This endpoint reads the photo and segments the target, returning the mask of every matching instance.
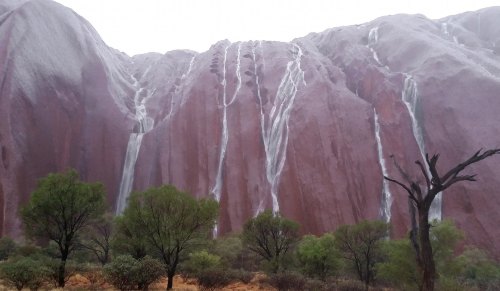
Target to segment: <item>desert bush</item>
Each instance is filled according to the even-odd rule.
[[[159,279],[164,273],[163,264],[157,260],[147,256],[139,260],[134,259],[131,255],[123,255],[117,257],[110,263],[104,267],[104,274],[107,279],[112,285],[121,290],[132,290],[138,288],[138,289],[147,290],[150,284]]]
[[[164,265],[160,261],[149,256],[146,256],[139,260],[139,267],[137,277],[136,275],[137,280],[137,284],[138,288],[143,290],[147,290],[150,285],[155,282],[165,274]]]
[[[135,276],[137,272],[138,266],[138,261],[129,255],[122,255],[115,258],[112,262],[107,264],[104,268],[104,273],[107,281],[120,290],[130,290],[134,288],[136,284]]]
[[[26,287],[32,290],[38,290],[43,283],[47,275],[48,271],[45,267],[39,265],[41,263],[28,257],[24,257],[14,261],[3,262],[0,266],[0,274],[2,279],[9,285],[17,289],[17,290],[21,290]]]
[[[339,252],[336,248],[334,242],[334,235],[327,233],[319,237],[311,235],[307,235],[303,237],[299,244],[296,252],[302,271],[308,276],[312,278],[318,278],[324,281],[327,277],[336,273],[341,268],[341,258]]]
[[[90,290],[99,290],[103,282],[104,284],[104,276],[102,266],[100,266],[93,264],[87,264],[82,267],[81,275],[86,278],[89,282],[90,286],[89,287]]]
[[[205,291],[211,291],[219,289],[224,287],[230,284],[233,280],[232,276],[227,271],[220,269],[210,269],[198,273],[196,277],[197,277],[198,284],[200,288],[200,290]]]
[[[17,245],[14,240],[10,238],[5,236],[5,237],[0,238],[0,260],[5,260],[9,258],[16,250],[17,249]]]
[[[239,269],[241,270],[229,270],[225,271],[228,272],[229,276],[235,281],[239,281],[245,284],[247,284],[251,282],[254,276],[255,275],[251,272],[245,270]]]
[[[182,266],[182,272],[185,276],[190,277],[196,277],[201,272],[212,269],[217,268],[221,266],[221,259],[219,256],[208,253],[206,250],[202,250],[189,254],[189,258]]]
[[[59,269],[61,264],[60,259],[43,256],[39,256],[39,264],[45,268],[47,273],[46,274],[46,278],[47,282],[51,284],[56,288],[58,287],[60,282],[60,278]],[[77,263],[71,260],[68,260],[65,265],[64,282],[65,283],[73,276],[77,274],[80,271],[79,266]]]
[[[279,291],[294,290],[305,290],[306,280],[304,276],[299,273],[294,272],[290,272],[286,271],[288,272],[283,272],[270,275],[269,280],[269,284],[274,287]]]
[[[244,249],[242,241],[240,237],[236,235],[227,235],[229,236],[221,237],[217,238],[214,242],[214,244],[211,250],[212,253],[219,256],[221,258],[221,262],[224,267],[229,268],[237,269],[241,268],[241,257]]]
[[[456,281],[463,281],[469,289],[474,287],[480,290],[490,291],[491,290],[500,290],[500,267],[486,252],[476,248],[468,248],[460,256],[456,258],[457,264],[461,267],[461,271]],[[457,276],[456,274],[452,278]]]

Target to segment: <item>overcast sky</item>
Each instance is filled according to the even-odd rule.
[[[271,40],[288,41],[294,38],[303,36],[311,32],[319,32],[332,27],[363,23],[381,16],[400,13],[423,14],[433,19],[491,6],[500,6],[500,0],[379,0],[55,0],[71,8],[92,23],[107,44],[130,55],[154,51],[163,53],[175,49],[189,49],[201,52],[206,50],[218,40],[227,39],[231,41],[250,40]]]

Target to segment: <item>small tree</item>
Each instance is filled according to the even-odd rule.
[[[319,279],[324,280],[329,276],[333,275],[340,267],[341,265],[340,255],[334,243],[334,235],[327,233],[319,237],[311,235],[304,236],[297,248],[297,256],[303,269],[308,276],[313,277],[319,277]]]
[[[244,266],[243,249],[243,245],[242,241],[240,237],[236,235],[230,235],[223,237],[217,237],[212,248],[211,247],[211,252],[221,258],[221,264],[226,268],[231,268],[240,269]]]
[[[136,228],[140,227],[129,217],[121,216],[117,216],[114,220],[114,231],[112,235],[111,242],[111,247],[114,254],[127,254],[131,256],[136,259],[140,259],[146,256],[148,252],[148,248],[146,238],[142,234],[142,230]]]
[[[129,203],[123,214],[123,221],[129,224],[128,230],[136,237],[143,237],[148,246],[161,257],[166,270],[168,280],[167,289],[172,289],[174,276],[182,255],[194,245],[208,238],[216,220],[218,208],[217,202],[211,199],[196,199],[170,185],[166,185],[158,188],[153,188],[141,193],[133,193],[130,198]]]
[[[298,235],[299,224],[295,222],[282,217],[278,214],[274,215],[271,211],[268,210],[249,220],[244,224],[242,236],[243,241],[247,248],[254,252],[270,263],[272,267],[272,272],[276,273],[281,267],[283,259],[287,253],[299,240],[299,233]]]
[[[58,275],[59,279],[59,286],[64,288],[65,282],[65,268],[67,259],[79,244],[78,242],[83,231],[89,224],[94,219],[100,216],[104,210],[104,189],[101,183],[86,183],[79,181],[77,172],[74,170],[70,170],[63,174],[50,174],[39,181],[37,189],[33,192],[30,200],[26,206],[21,209],[21,215],[25,228],[25,233],[30,237],[37,239],[54,241],[57,245],[59,250],[60,260]]]
[[[427,291],[433,291],[436,278],[436,269],[431,242],[430,235],[429,211],[433,201],[437,195],[456,183],[463,181],[476,181],[475,175],[461,175],[462,171],[470,165],[478,162],[496,154],[500,154],[500,149],[493,149],[482,152],[481,149],[469,158],[449,170],[443,175],[439,174],[437,167],[437,163],[439,159],[439,155],[435,154],[430,159],[427,153],[425,157],[426,165],[419,161],[415,162],[419,168],[425,182],[424,186],[419,179],[412,179],[395,161],[395,164],[405,181],[403,182],[387,177],[383,178],[398,185],[408,193],[409,205],[410,209],[411,229],[410,237],[415,254],[419,274],[421,275],[423,284],[420,290]]]
[[[389,225],[381,221],[363,221],[355,225],[344,225],[339,227],[335,232],[335,243],[342,255],[346,260],[351,261],[360,280],[364,282],[367,291],[369,284],[373,281],[375,273],[375,264],[381,256],[381,241],[388,235],[389,229]]]
[[[111,245],[112,225],[112,218],[110,214],[107,214],[100,219],[94,222],[88,229],[87,235],[87,239],[83,240],[82,246],[86,249],[90,250],[96,257],[103,267],[109,261]]]

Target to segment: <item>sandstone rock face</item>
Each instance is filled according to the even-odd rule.
[[[50,172],[63,171],[70,166],[76,168],[84,180],[104,182],[110,195],[111,202],[118,187],[127,138],[134,124],[127,100],[128,95],[133,95],[122,64],[129,59],[107,47],[89,24],[73,12],[51,1],[2,1],[0,23],[0,142],[2,156],[0,169],[2,233],[17,236],[21,230],[17,216],[18,207],[25,202],[36,185],[37,180]]]
[[[425,152],[442,154],[440,169],[444,171],[480,148],[500,145],[500,98],[500,8],[491,8],[434,21],[418,15],[400,15],[379,18],[367,24],[332,29],[300,38],[288,43],[261,41],[238,42],[220,41],[205,52],[174,51],[163,54],[152,53],[129,57],[106,46],[87,22],[69,10],[49,1],[4,1],[0,3],[0,142],[2,158],[0,165],[0,192],[3,215],[2,234],[19,235],[20,227],[16,217],[18,206],[28,198],[40,176],[69,167],[75,167],[86,181],[103,181],[108,190],[111,208],[118,209],[130,190],[141,190],[166,183],[172,184],[198,197],[215,197],[221,204],[217,233],[221,234],[240,230],[244,221],[266,209],[272,209],[300,222],[304,233],[319,233],[336,229],[337,225],[368,219],[383,219],[392,221],[394,236],[403,236],[408,226],[407,198],[401,190],[383,183],[382,174],[398,177],[391,155],[413,175],[419,175],[414,163]],[[433,212],[436,217],[451,218],[466,232],[470,242],[500,253],[496,240],[499,236],[500,181],[496,175],[500,170],[499,158],[491,158],[468,169],[478,174],[478,182],[453,186],[443,194],[442,205],[437,204]]]

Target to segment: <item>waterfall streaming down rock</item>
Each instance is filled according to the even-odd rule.
[[[402,96],[403,103],[405,104],[411,119],[412,124],[412,128],[413,134],[419,149],[421,157],[423,162],[426,167],[427,174],[430,178],[431,176],[425,157],[426,152],[424,139],[423,136],[422,126],[419,122],[416,116],[417,105],[418,99],[418,93],[417,84],[410,74],[406,74]],[[435,219],[441,220],[442,198],[442,193],[439,193],[435,198],[431,206],[429,216],[430,221]]]
[[[212,192],[216,201],[219,202],[221,198],[222,185],[223,181],[223,169],[229,137],[228,123],[227,118],[227,110],[230,105],[235,101],[241,87],[241,74],[240,70],[241,56],[241,47],[242,43],[240,42],[238,45],[237,55],[236,70],[235,74],[237,77],[237,84],[236,88],[232,97],[228,103],[226,90],[227,86],[226,73],[227,53],[229,48],[231,44],[226,47],[224,52],[223,73],[223,81],[222,79],[223,90],[222,107],[223,113],[221,141],[220,149],[217,172],[215,183]],[[214,237],[216,237],[218,233],[218,227],[219,226],[215,225],[213,233]]]
[[[375,45],[378,41],[378,27],[373,27],[375,28],[370,29],[368,36],[368,44],[367,46],[370,50],[372,52],[373,58],[377,63],[378,65],[383,66],[383,65],[379,59],[377,54],[375,50],[373,49],[373,45]]]
[[[224,52],[223,73],[223,78],[222,83],[223,87],[222,110],[223,110],[221,142],[218,164],[217,173],[214,186],[212,192],[216,201],[220,201],[221,192],[222,186],[222,182],[223,167],[229,136],[227,120],[227,109],[235,100],[239,90],[241,87],[240,60],[241,46],[241,42],[238,46],[237,64],[236,71],[236,75],[238,79],[238,83],[234,93],[230,101],[228,103],[226,89],[227,85],[226,74],[227,52],[231,44],[226,47]]]
[[[254,71],[255,81],[257,89],[257,96],[259,101],[260,113],[261,135],[264,141],[264,144],[266,156],[267,161],[267,145],[264,139],[265,137],[265,118],[264,107],[262,99],[260,84],[260,79],[258,74],[256,53],[255,51],[256,47],[255,44],[252,47],[252,57],[254,65]],[[264,210],[264,199],[261,199],[257,209],[254,215],[254,217],[256,216]],[[259,41],[259,46],[261,50],[262,62],[263,60],[263,52],[262,43],[263,42]],[[267,168],[267,162],[266,165]]]
[[[273,105],[267,119],[266,118],[262,98],[260,94],[260,86],[257,78],[259,105],[260,103],[262,141],[263,140],[266,157],[266,176],[271,188],[272,207],[273,213],[278,213],[280,209],[278,198],[278,190],[281,173],[285,163],[288,140],[288,124],[292,108],[300,83],[305,85],[304,72],[301,68],[301,59],[303,54],[302,50],[298,44],[293,44],[293,60],[288,62],[283,78],[282,78],[275,97],[273,101]],[[256,215],[263,210],[263,201],[261,201],[256,213]],[[253,51],[254,55],[255,60],[255,51]],[[254,68],[256,74],[256,67]]]
[[[137,132],[131,133],[128,143],[127,148],[120,186],[118,199],[116,205],[116,214],[118,215],[123,212],[127,205],[127,200],[130,195],[132,189],[134,178],[135,166],[144,134],[152,130],[154,124],[154,120],[147,116],[146,103],[147,99],[152,95],[145,89],[141,87],[139,81],[133,76],[135,89],[137,90],[134,97],[135,117],[138,125],[137,128]],[[147,93],[144,97],[143,91]]]
[[[392,194],[391,194],[388,181],[382,177],[383,184],[382,191],[382,197],[380,211],[380,216],[385,222],[389,223],[391,219]],[[380,131],[380,126],[379,122],[378,115],[374,108],[374,114],[375,134],[377,145],[377,149],[378,157],[382,172],[383,176],[389,176],[387,171],[386,162],[383,153],[383,148],[381,140]]]

